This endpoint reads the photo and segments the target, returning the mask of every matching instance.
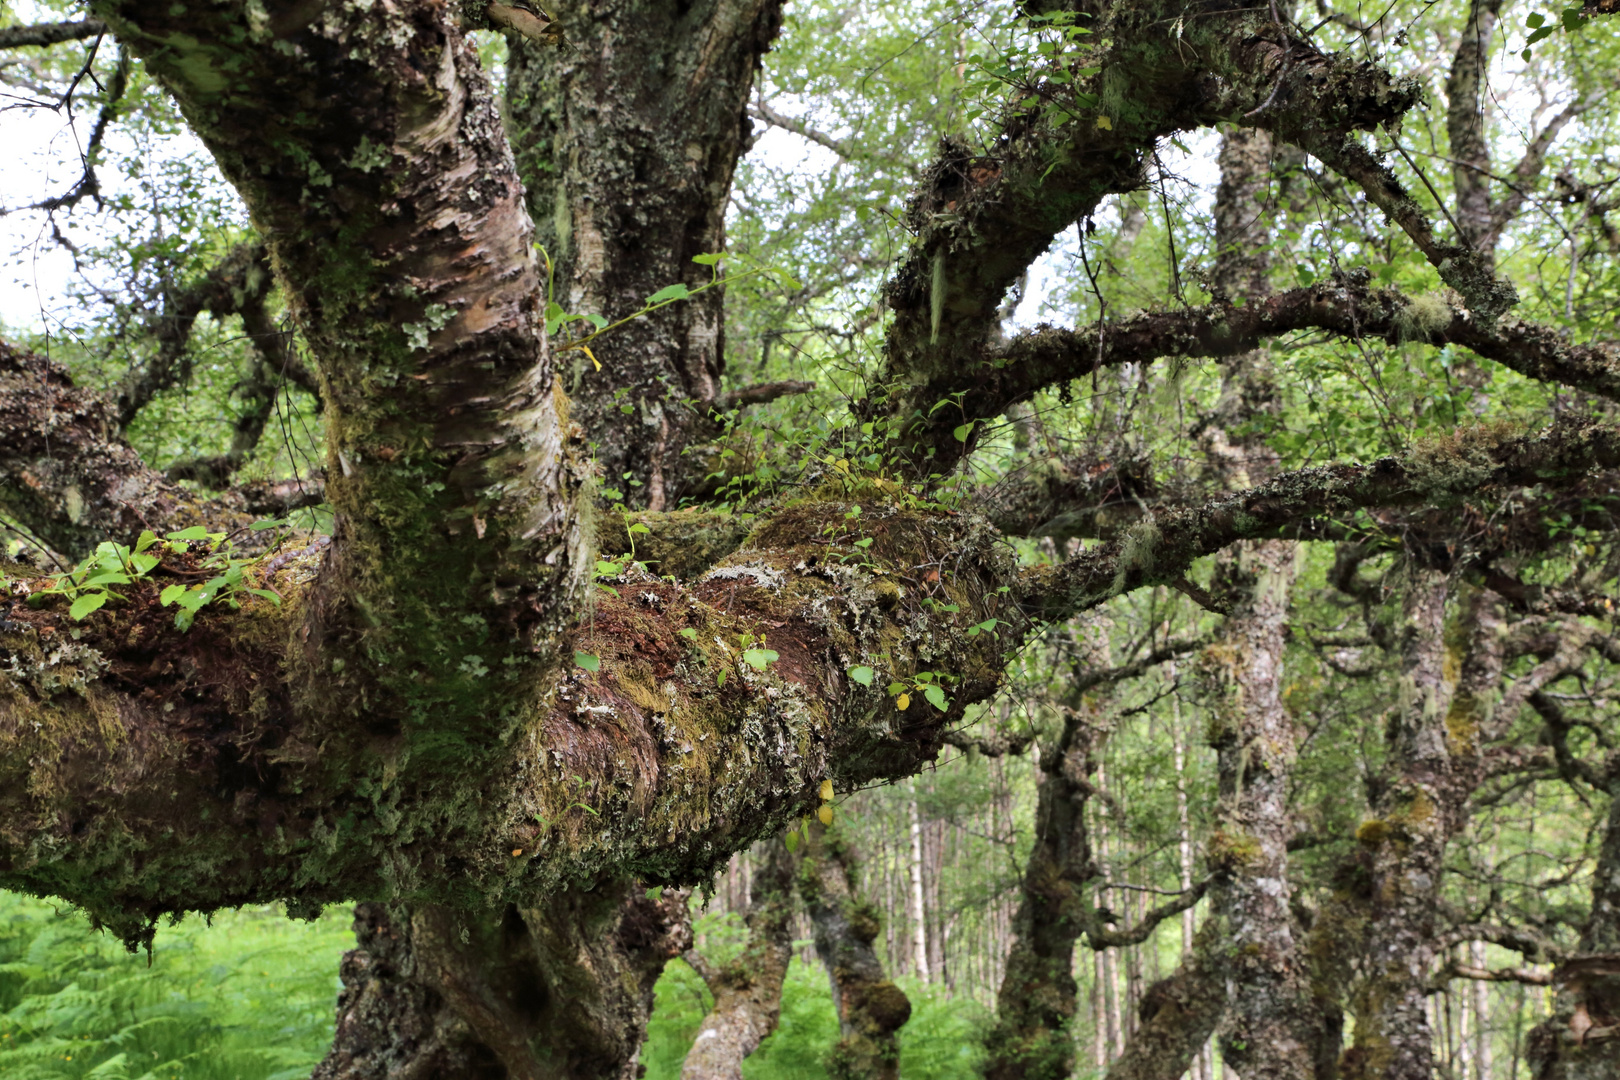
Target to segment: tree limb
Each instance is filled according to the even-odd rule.
[[[107,25],[98,18],[71,22],[61,22],[0,28],[0,49],[9,49],[29,46],[48,46],[67,41],[80,40],[98,36],[107,33]]]

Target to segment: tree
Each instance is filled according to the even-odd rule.
[[[1413,113],[1419,82],[1321,43],[1271,6],[1025,3],[1017,13],[992,129],[977,142],[945,130],[902,219],[909,235],[886,288],[881,360],[789,491],[766,492],[740,516],[715,510],[704,457],[738,409],[806,389],[801,380],[727,384],[719,263],[754,71],[781,24],[779,3],[589,3],[544,16],[503,4],[210,4],[161,8],[99,0],[83,22],[5,30],[10,48],[110,35],[172,98],[246,206],[257,241],[163,301],[152,338],[178,342],[201,311],[232,312],[266,341],[265,259],[313,364],[307,378],[263,344],[256,371],[319,388],[332,540],[261,560],[234,560],[207,539],[298,501],[283,485],[251,485],[202,501],[178,479],[225,480],[267,420],[251,408],[232,451],[158,474],[118,434],[145,388],[135,379],[116,408],[37,355],[8,347],[0,360],[0,507],[45,548],[77,553],[111,537],[98,573],[9,565],[0,722],[0,884],[69,900],[135,945],[165,916],[275,898],[295,912],[364,899],[331,1076],[386,1072],[394,1059],[345,1051],[345,1037],[441,1068],[541,1076],[546,1057],[583,1076],[631,1069],[657,964],[685,948],[678,918],[645,891],[701,882],[734,851],[781,831],[836,792],[915,773],[1001,684],[1010,649],[1124,593],[1166,584],[1233,617],[1200,666],[1232,714],[1219,748],[1227,804],[1211,900],[1227,917],[1259,911],[1265,883],[1286,880],[1286,719],[1276,687],[1245,683],[1244,666],[1278,653],[1292,540],[1357,538],[1372,510],[1410,543],[1400,634],[1411,696],[1374,820],[1403,829],[1398,844],[1363,836],[1373,881],[1439,865],[1458,814],[1418,815],[1463,682],[1496,689],[1501,669],[1479,648],[1444,666],[1446,588],[1464,570],[1436,516],[1537,491],[1574,502],[1620,459],[1607,404],[1620,387],[1615,346],[1511,315],[1521,291],[1493,256],[1564,121],[1543,125],[1500,204],[1478,180],[1490,163],[1471,111],[1448,115],[1460,216],[1427,208],[1369,143]],[[1390,221],[1343,244],[1331,274],[1274,293],[1239,191],[1202,297],[1190,296],[1177,259],[1152,310],[1082,324],[1002,335],[999,310],[1032,261],[1073,225],[1095,224],[1106,199],[1142,190],[1162,141],[1223,123],[1240,188],[1292,147],[1322,167],[1311,180]],[[1538,431],[1484,423],[1362,463],[1238,462],[1265,424],[1267,383],[1254,351],[1299,330],[1359,346],[1443,349],[1585,395]],[[1231,405],[1206,426],[1216,483],[1123,493],[1122,442],[973,485],[993,424],[1042,394],[1192,358],[1227,362]],[[1424,1022],[1379,1010],[1419,993],[1423,964],[1351,981],[1360,1066],[1379,1076],[1427,1075],[1422,1051],[1385,1056],[1380,1031],[1422,1043]],[[1299,956],[1269,954],[1225,1012],[1229,1053],[1278,995],[1300,997]],[[604,995],[580,1047],[542,1045],[537,1024],[582,970]],[[1084,876],[1084,814],[1059,808],[1077,769],[1051,780],[1051,872]],[[1428,948],[1421,891],[1395,895],[1380,948]],[[1042,926],[1031,908],[1020,944],[1061,968],[1064,951],[1029,942],[1036,929],[1109,943],[1095,911]],[[468,31],[504,26],[510,49],[502,109]],[[1376,242],[1448,291],[1405,292],[1362,259]],[[1005,536],[1100,540],[1021,565]],[[1570,38],[1605,34],[1607,6],[1590,2],[1558,23]],[[1222,559],[1216,597],[1186,576],[1197,559],[1245,544]],[[647,297],[678,301],[588,340],[590,320],[640,312]],[[1275,903],[1263,950],[1305,928]],[[1089,734],[1064,727],[1053,760],[1084,759]],[[1062,1003],[1028,1032],[1004,1009],[1010,1039],[1048,1039]],[[1284,1012],[1307,1026],[1332,1020],[1316,1002]],[[1474,627],[1493,627],[1493,600],[1467,600]],[[1246,773],[1263,742],[1274,792]],[[1462,98],[1477,43],[1452,68]],[[1545,1060],[1561,1061],[1569,1041],[1547,1034]],[[1473,774],[1449,788],[1452,804],[1478,788]],[[1475,756],[1464,736],[1441,769]],[[94,148],[78,195],[94,192]]]

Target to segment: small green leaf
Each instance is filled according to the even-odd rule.
[[[944,691],[937,685],[931,685],[924,688],[923,693],[926,700],[940,711],[947,711],[947,700]]]
[[[953,429],[953,435],[958,442],[965,442],[975,426],[975,422],[968,422]]]
[[[727,673],[723,668],[717,672],[717,687],[723,688],[725,684]]]
[[[690,628],[683,628],[678,631],[679,635],[692,640],[696,640],[698,636],[697,630]]]
[[[743,660],[758,671],[765,671],[768,665],[780,659],[779,654],[773,650],[761,648],[749,648],[743,654]]]
[[[149,530],[143,530],[138,539],[134,550],[138,553],[144,552],[158,541],[157,536]]]
[[[644,524],[637,522],[627,527],[627,532],[631,534],[651,534],[650,528]]]
[[[176,602],[180,596],[186,592],[187,587],[182,584],[171,584],[163,589],[160,595],[160,605],[166,607]]]
[[[249,593],[271,601],[275,605],[280,606],[282,602],[282,597],[277,593],[273,591],[264,589],[251,588],[246,590]]]
[[[868,666],[859,666],[848,669],[848,676],[857,683],[864,686],[872,686],[875,674],[874,669]]]
[[[868,537],[857,541],[853,544],[858,548],[865,549],[871,547],[874,542],[874,538]]]
[[[598,657],[594,655],[578,651],[576,651],[574,657],[576,665],[583,669],[592,672],[597,672],[600,668],[600,661]]]
[[[697,264],[711,266],[716,265],[723,257],[722,253],[703,253],[693,257],[692,261]]]
[[[795,853],[800,841],[800,836],[797,830],[785,834],[784,842],[790,854]]]
[[[664,886],[654,886],[646,890],[645,895],[646,899],[655,901],[660,899],[664,891]]]
[[[253,522],[248,527],[250,531],[258,532],[286,526],[288,522],[284,519],[276,518],[274,519],[264,519]]]
[[[688,286],[683,283],[677,283],[662,288],[647,298],[646,303],[650,305],[668,301],[687,298],[690,294]]]
[[[104,591],[83,594],[72,603],[69,612],[72,618],[76,620],[81,620],[104,605],[109,598],[109,594]]]
[[[167,534],[167,539],[173,541],[197,541],[209,539],[209,534],[203,526],[194,526],[183,530]]]
[[[591,324],[594,329],[599,331],[608,327],[608,321],[603,315],[591,313],[582,317]]]

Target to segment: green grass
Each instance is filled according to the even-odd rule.
[[[129,955],[118,942],[90,931],[82,914],[0,891],[0,1077],[12,1080],[287,1080],[307,1077],[331,1040],[339,956],[353,944],[348,908],[336,908],[315,923],[291,922],[275,908],[254,908],[216,915],[211,928],[198,918],[159,931],[149,967],[147,955]]]

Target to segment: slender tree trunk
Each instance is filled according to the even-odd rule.
[[[428,904],[409,910],[369,902],[356,908],[358,947],[344,956],[335,1041],[312,1080],[634,1080],[655,983],[667,960],[691,945],[685,894],[673,891],[654,901],[633,883],[550,896],[543,909],[508,908],[499,920],[467,916]]]
[[[1289,793],[1297,739],[1294,722],[1282,703],[1284,636],[1298,560],[1297,546],[1284,540],[1240,544],[1217,560],[1215,585],[1232,612],[1198,663],[1208,698],[1209,730],[1217,758],[1220,794],[1210,853],[1213,880],[1209,919],[1224,928],[1229,1000],[1220,1038],[1223,1057],[1247,1080],[1296,1080],[1312,1076],[1321,1058],[1326,1025],[1297,952],[1286,844],[1292,832]],[[1220,156],[1222,178],[1216,201],[1216,288],[1254,302],[1269,294],[1268,228],[1271,139],[1264,131],[1231,130],[1224,135]],[[1225,368],[1220,399],[1199,437],[1215,479],[1229,489],[1244,487],[1275,470],[1275,456],[1261,440],[1241,434],[1279,406],[1267,355],[1253,351]]]
[[[747,916],[749,939],[741,955],[723,965],[713,965],[694,952],[687,956],[704,980],[715,999],[682,1066],[681,1080],[742,1080],[742,1063],[775,1029],[780,1016],[782,988],[792,954],[793,896],[796,861],[779,838],[766,843],[764,861],[753,878]]]
[[[1034,845],[1027,864],[1004,975],[997,998],[997,1020],[986,1039],[987,1056],[984,1071],[989,1080],[1059,1080],[1073,1072],[1074,1047],[1072,1027],[1077,1005],[1077,987],[1073,972],[1075,945],[1092,917],[1083,891],[1096,874],[1086,821],[1095,733],[1079,711],[1069,710],[1057,745],[1041,753]],[[1105,952],[1096,954],[1097,1035],[1100,1065],[1107,1060],[1108,971]]]
[[[914,779],[907,783],[910,845],[910,906],[909,915],[913,932],[912,962],[914,972],[921,981],[927,982],[930,978],[928,940],[923,875],[922,829],[916,795],[916,783]]]
[[[1467,19],[1446,82],[1448,140],[1456,202],[1455,217],[1467,244],[1489,252],[1494,249],[1495,233],[1489,175],[1492,169],[1483,113],[1485,83],[1489,72],[1491,43],[1501,7],[1501,0],[1471,0]]]
[[[910,1017],[911,1005],[904,992],[887,977],[872,946],[881,930],[878,912],[872,904],[858,898],[856,890],[856,857],[844,832],[812,820],[798,878],[799,891],[812,920],[817,953],[827,968],[842,1033],[827,1062],[835,1080],[898,1080],[899,1050],[896,1034]]]

